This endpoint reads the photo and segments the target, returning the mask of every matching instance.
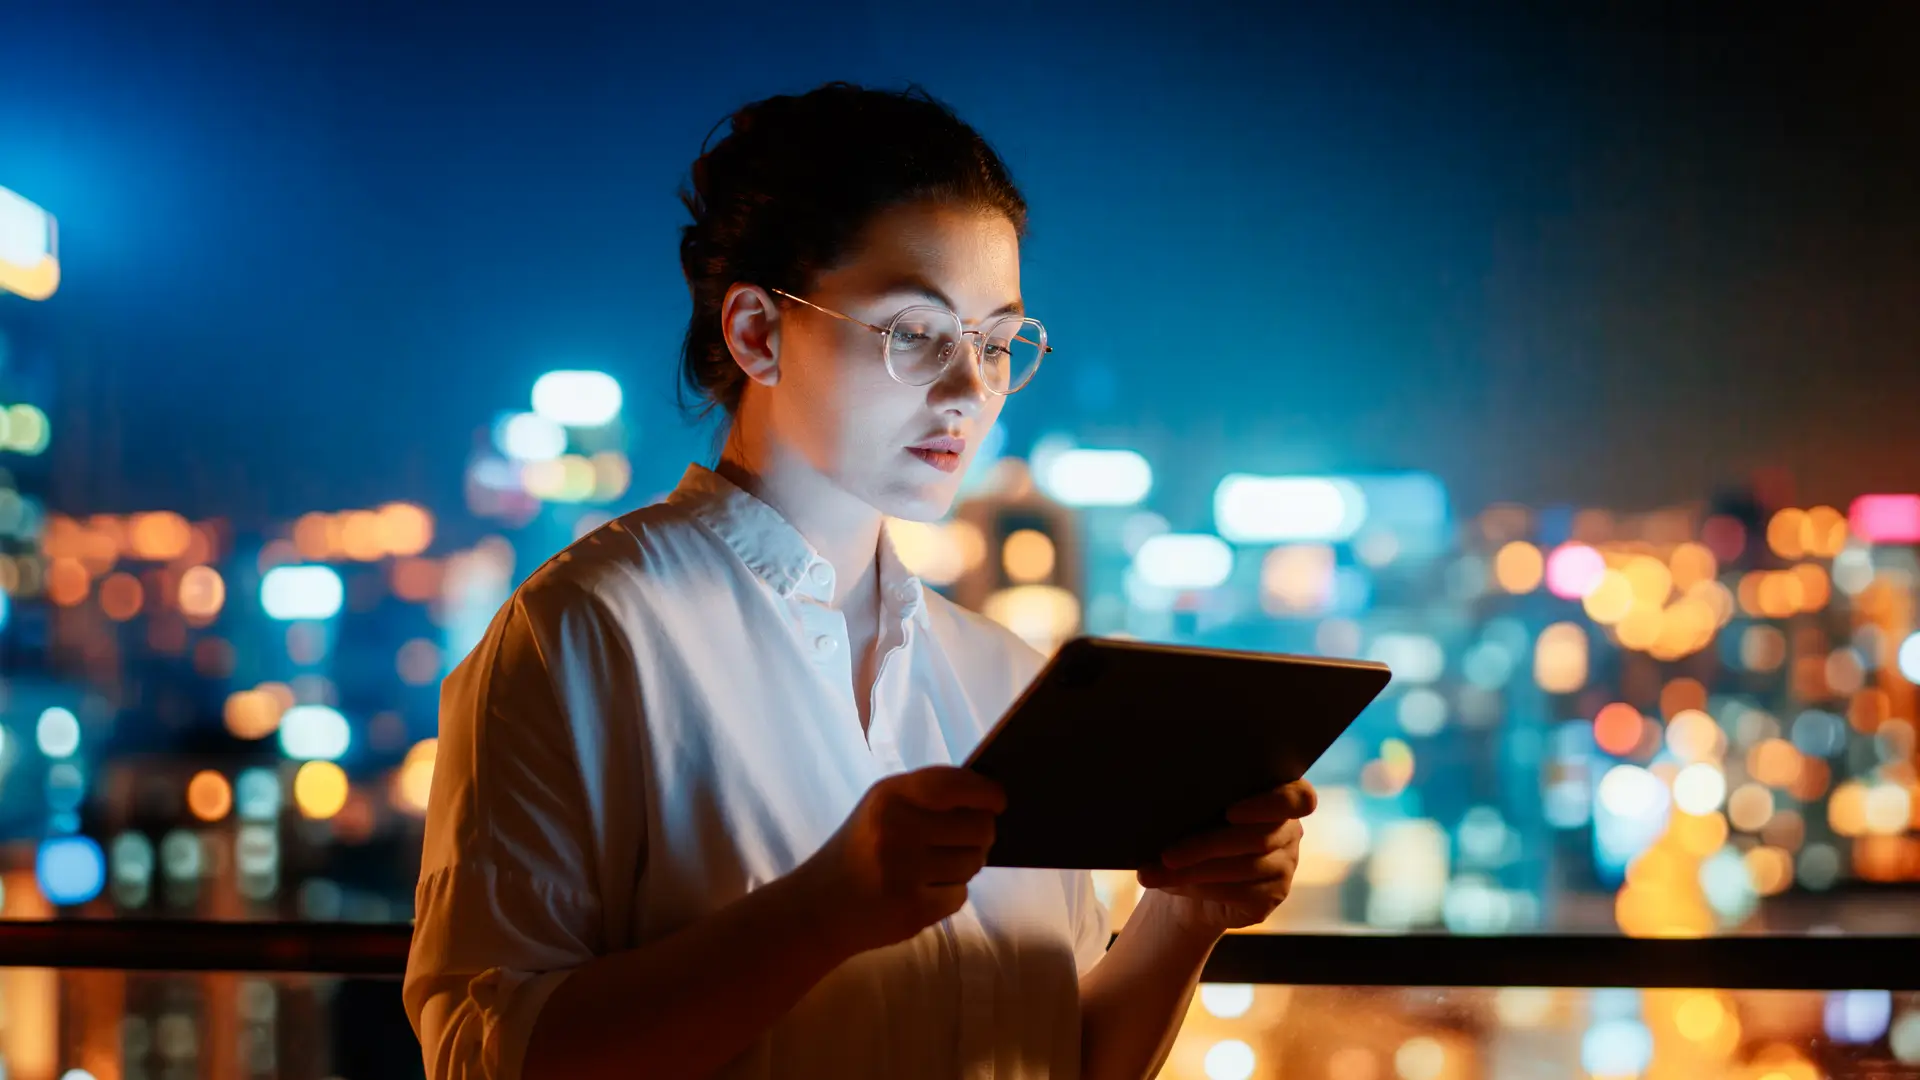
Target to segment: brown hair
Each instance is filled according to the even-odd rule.
[[[681,229],[680,259],[693,304],[682,348],[682,405],[703,416],[716,407],[735,413],[747,380],[728,352],[721,326],[721,306],[730,287],[742,281],[804,295],[814,275],[841,260],[874,214],[896,205],[928,199],[1002,212],[1024,237],[1028,208],[1002,160],[980,134],[918,86],[892,92],[833,81],[801,95],[779,95],[745,105],[726,118],[731,131],[697,158],[679,196],[694,220]],[[699,399],[689,407],[687,390]]]

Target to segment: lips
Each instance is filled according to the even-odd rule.
[[[936,436],[907,447],[908,452],[926,464],[945,473],[953,473],[959,469],[961,456],[966,444],[964,439],[953,436]]]

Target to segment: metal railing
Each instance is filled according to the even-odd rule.
[[[1706,987],[1734,990],[1920,990],[1920,937],[1866,936],[1737,936],[1697,939],[1642,939],[1589,935],[1508,936],[1268,934],[1230,934],[1218,945],[1205,970],[1206,981],[1297,985],[1448,987],[1491,986],[1560,987]],[[404,972],[411,926],[296,922],[217,922],[174,920],[0,921],[0,967],[173,971],[277,972],[397,979]]]

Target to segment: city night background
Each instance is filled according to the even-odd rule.
[[[689,303],[677,263],[678,185],[712,125],[744,101],[833,79],[928,87],[995,143],[1033,206],[1023,291],[1058,351],[1005,413],[949,521],[894,525],[905,558],[926,581],[1048,650],[1077,632],[1388,661],[1395,683],[1311,773],[1321,792],[1294,895],[1264,930],[1370,933],[1703,935],[1920,933],[1920,616],[1920,17],[1904,4],[1771,14],[1258,12],[1220,8],[787,6],[492,13],[357,5],[0,4],[0,916],[407,923],[434,760],[437,688],[523,576],[580,534],[664,495],[691,460],[712,461],[718,429],[683,417],[674,382]],[[1163,1076],[1364,1080],[1561,1076],[1812,1080],[1852,1053],[1920,1075],[1920,996],[1867,988],[1831,993],[1486,989],[1433,1010],[1304,987],[1207,985]],[[419,1074],[395,987],[315,978],[152,977],[0,970],[0,1075],[18,1080]],[[1119,926],[1139,891],[1130,872],[1098,874]]]

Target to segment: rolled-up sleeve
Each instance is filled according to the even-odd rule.
[[[532,624],[525,598],[517,595],[497,616],[484,639],[442,685],[439,739],[416,897],[414,936],[403,987],[404,1004],[420,1043],[429,1080],[518,1080],[529,1040],[543,1005],[574,968],[611,950],[601,883],[607,843],[596,826],[600,762],[582,769],[582,755],[606,749],[593,734],[580,731],[582,711],[592,712],[595,702],[582,699],[580,666],[606,662],[606,639],[590,610]]]
[[[1074,950],[1077,972],[1083,976],[1105,956],[1111,939],[1111,918],[1107,907],[1098,897],[1090,871],[1066,871],[1068,880],[1069,909],[1073,928]]]

